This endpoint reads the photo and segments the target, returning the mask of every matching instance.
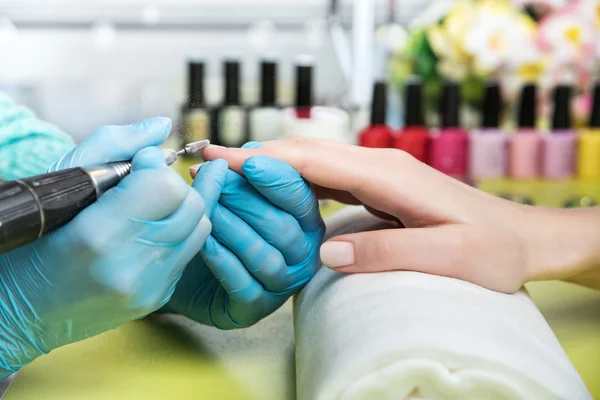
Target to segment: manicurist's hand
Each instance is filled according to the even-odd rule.
[[[297,171],[281,160],[265,157],[255,157],[243,166],[244,177],[229,169],[226,160],[217,160],[205,163],[200,168],[195,179],[193,186],[205,200],[207,214],[211,219],[213,230],[201,252],[187,267],[170,302],[162,311],[180,313],[201,323],[223,329],[232,329],[250,326],[275,311],[310,280],[316,272],[324,230],[316,197],[310,186]],[[261,145],[249,142],[245,147],[252,148]]]
[[[169,119],[155,118],[129,126],[110,126],[99,129],[51,168],[55,170],[132,159],[132,173],[66,225],[28,245],[0,255],[0,380],[42,355],[64,345],[88,338],[144,316],[163,306],[169,299],[185,267],[200,250],[210,232],[210,222],[204,215],[204,205],[200,195],[172,170],[167,167],[162,153],[157,146],[164,142],[172,127]]]
[[[462,279],[495,290],[508,293],[516,291],[525,283],[532,280],[561,278],[595,287],[600,286],[600,209],[574,210],[557,210],[520,205],[487,194],[440,173],[399,150],[391,149],[368,149],[325,140],[293,137],[266,143],[258,149],[230,149],[212,146],[204,150],[203,157],[208,160],[222,158],[228,161],[230,168],[242,173],[259,158],[266,156],[279,159],[289,164],[311,183],[321,198],[329,198],[349,204],[363,204],[377,214],[391,217],[400,221],[398,229],[359,233],[332,238],[320,248],[321,259],[326,266],[346,273],[404,270],[417,271]]]

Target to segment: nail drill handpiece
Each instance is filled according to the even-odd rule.
[[[131,172],[131,162],[124,161],[83,168],[73,168],[19,180],[0,183],[0,254],[4,253],[34,241],[41,236],[64,225],[70,221],[80,212],[117,184]],[[168,149],[163,151],[167,165],[172,165],[181,155],[191,155],[208,146],[209,141],[205,140],[188,144],[179,151]]]

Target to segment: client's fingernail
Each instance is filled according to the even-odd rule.
[[[198,164],[196,165],[195,165],[189,168],[189,170],[190,174],[194,174],[197,173],[198,169],[204,164]]]
[[[208,147],[207,145],[207,148],[227,148],[224,146],[216,145],[212,144],[211,143]]]
[[[338,241],[330,241],[323,244],[320,249],[320,255],[322,263],[329,268],[339,268],[355,264],[354,244],[350,242]]]

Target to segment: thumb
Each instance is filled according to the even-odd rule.
[[[322,245],[320,254],[322,263],[329,268],[346,273],[366,273],[403,270],[407,270],[463,279],[463,274],[468,258],[468,254],[463,243],[460,225],[447,225],[431,228],[399,229],[383,230],[344,235],[333,238]]]
[[[131,160],[136,153],[146,147],[161,145],[166,139],[171,131],[172,123],[169,118],[157,117],[159,118],[151,118],[126,126],[107,126],[99,128],[74,149],[49,168],[50,172],[68,168],[119,161]]]
[[[228,171],[228,165],[226,161],[221,159],[212,161],[207,161],[199,168],[198,173],[194,181],[192,186],[200,195],[203,199],[205,204],[205,213],[209,219],[217,205],[223,189],[225,185]]]

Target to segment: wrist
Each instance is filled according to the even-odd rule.
[[[525,268],[528,281],[550,280],[557,279],[569,279],[579,275],[592,273],[600,264],[600,208],[586,209],[560,209],[527,207],[527,211],[520,220],[520,228],[525,246]]]

